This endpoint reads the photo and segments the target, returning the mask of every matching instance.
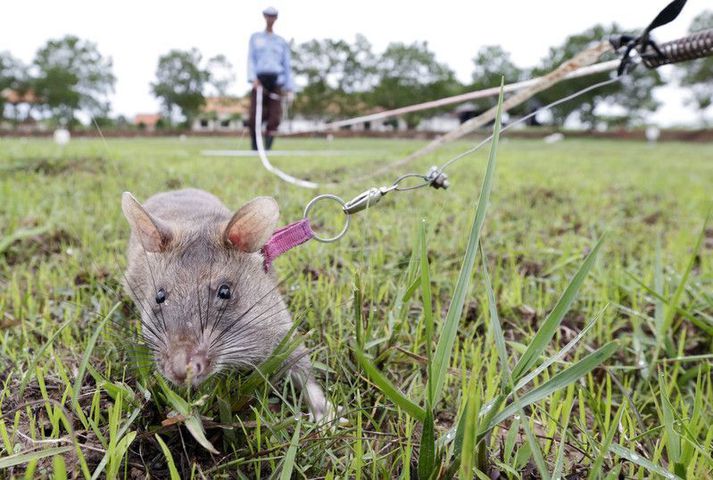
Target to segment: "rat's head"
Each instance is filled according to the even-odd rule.
[[[229,219],[222,212],[207,212],[199,219],[163,219],[148,213],[130,193],[123,193],[122,209],[131,227],[132,236],[125,282],[127,289],[141,312],[143,338],[150,349],[159,372],[173,383],[198,385],[212,374],[229,365],[248,366],[267,346],[261,344],[255,323],[267,310],[282,302],[273,277],[263,269],[262,256],[258,253],[274,231],[279,213],[278,206],[272,198],[260,197],[249,202]]]

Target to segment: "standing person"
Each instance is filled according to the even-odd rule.
[[[257,150],[255,122],[256,118],[256,103],[257,87],[261,85],[263,89],[262,108],[262,122],[267,121],[267,130],[264,143],[266,149],[270,149],[282,115],[281,97],[283,90],[290,100],[294,87],[290,63],[290,47],[284,39],[273,32],[273,27],[279,12],[273,7],[268,7],[262,12],[266,23],[266,30],[252,34],[249,42],[248,65],[248,80],[252,85],[249,127],[251,136],[252,149]]]

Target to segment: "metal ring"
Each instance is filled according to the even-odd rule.
[[[313,198],[306,206],[304,212],[304,218],[308,218],[309,213],[313,206],[319,201],[325,199],[329,199],[339,203],[343,211],[347,204],[338,196],[331,194],[322,194]],[[314,239],[323,243],[331,243],[340,239],[345,235],[349,228],[351,215],[345,212],[346,220],[343,229],[336,236],[329,238],[321,237],[314,232]]]

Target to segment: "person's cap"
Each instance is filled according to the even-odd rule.
[[[270,7],[265,8],[262,13],[267,16],[273,16],[277,17],[278,16],[278,12],[276,8],[270,6]]]

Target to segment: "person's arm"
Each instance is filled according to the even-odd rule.
[[[254,39],[255,35],[252,35],[249,40],[248,63],[247,69],[248,81],[249,82],[254,84],[257,79],[256,72],[256,64],[254,43]]]
[[[294,92],[294,86],[291,68],[291,51],[290,46],[285,40],[284,45],[282,63],[285,84],[284,85],[285,90],[289,92]]]

